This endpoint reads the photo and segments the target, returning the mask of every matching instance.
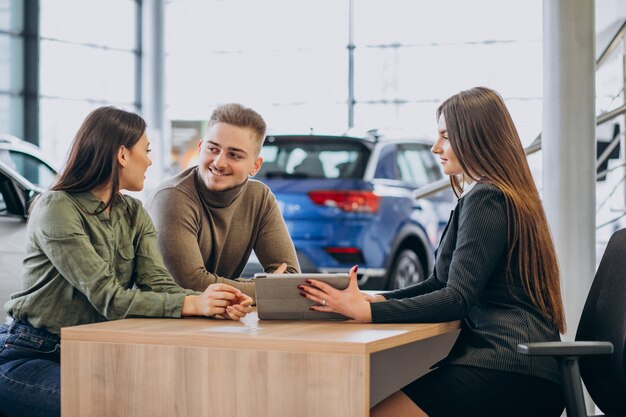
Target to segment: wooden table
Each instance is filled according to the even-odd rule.
[[[255,312],[240,322],[201,318],[185,319],[131,319],[72,327],[62,329],[61,387],[63,416],[123,416],[170,417],[178,416],[257,417],[275,416],[288,417],[315,416],[321,417],[368,416],[370,407],[428,370],[429,366],[446,356],[458,334],[459,322],[427,324],[360,324],[352,322],[278,321],[259,321]]]

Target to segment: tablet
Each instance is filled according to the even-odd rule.
[[[255,275],[256,298],[257,312],[259,319],[264,320],[346,320],[345,316],[335,313],[322,312],[310,310],[309,307],[317,304],[312,301],[300,295],[299,285],[306,285],[306,279],[314,279],[325,282],[338,289],[343,289],[347,288],[349,280],[347,273],[327,274],[312,273],[308,274],[271,274],[261,273]]]

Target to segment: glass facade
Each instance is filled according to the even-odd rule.
[[[434,110],[441,101],[457,91],[479,85],[491,86],[503,95],[519,129],[524,144],[529,144],[541,130],[542,96],[542,2],[510,0],[385,0],[329,0],[307,1],[279,0],[165,0],[165,75],[166,119],[176,121],[202,121],[222,102],[240,102],[258,110],[267,120],[271,133],[344,133],[349,127],[349,42],[353,44],[354,125],[362,131],[372,128],[401,128],[415,136],[433,138],[435,133]],[[62,160],[81,119],[96,106],[111,104],[132,110],[138,110],[140,50],[139,43],[141,0],[39,0],[39,120],[40,144],[57,161]],[[31,0],[0,0],[0,130],[23,138],[24,122],[25,45],[24,36],[25,5]],[[614,86],[623,78],[622,63],[615,59],[598,71],[598,110],[608,110],[623,100],[623,92]],[[172,135],[172,147],[179,147],[176,135]]]
[[[401,127],[420,137],[435,137],[435,109],[446,98],[462,90],[482,85],[496,89],[505,99],[519,128],[523,141],[529,145],[541,129],[541,111],[542,88],[541,1],[489,0],[465,1],[443,0],[424,0],[417,2],[409,0],[391,0],[383,2],[372,0],[359,0],[354,7],[355,69],[355,93],[357,100],[355,111],[355,125],[367,127]]]
[[[0,132],[12,134],[19,137],[23,135],[23,48],[24,43],[22,34],[23,20],[23,0],[0,0]]]
[[[102,105],[113,105],[133,111],[137,110],[136,85],[139,55],[138,48],[138,23],[139,3],[134,0],[55,0],[54,2],[40,1],[40,143],[41,148],[57,163],[64,160],[71,141],[81,122],[90,111]]]
[[[374,128],[400,128],[420,137],[433,137],[436,129],[434,112],[438,104],[453,93],[479,85],[488,85],[503,95],[518,125],[525,144],[529,144],[541,129],[542,70],[541,63],[542,1],[492,0],[465,1],[461,0],[355,0],[303,2],[283,0],[247,1],[221,0],[173,0],[167,3],[166,14],[167,85],[168,117],[174,120],[203,120],[218,103],[236,101],[250,106],[262,113],[274,133],[307,133],[311,128],[322,133],[343,133],[349,126],[349,44],[351,38],[354,49],[354,125],[362,130]]]
[[[0,30],[17,34],[22,30],[23,22],[23,6],[24,0],[0,0]]]
[[[166,53],[168,117],[172,119],[207,119],[214,107],[224,102],[240,102],[261,112],[271,128],[285,132],[308,132],[310,128],[327,128],[335,131],[344,130],[347,113],[346,99],[348,92],[347,78],[348,68],[347,46],[348,26],[348,1],[320,0],[312,2],[283,0],[245,1],[221,1],[187,0],[167,2],[166,11]]]

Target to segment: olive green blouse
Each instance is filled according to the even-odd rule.
[[[117,197],[108,213],[93,214],[102,208],[104,203],[90,193],[72,194],[60,191],[51,191],[43,194],[36,203],[28,222],[26,256],[24,262],[24,286],[22,291],[15,293],[5,305],[6,312],[17,319],[28,321],[32,326],[45,329],[59,335],[61,327],[132,317],[180,317],[184,296],[199,293],[183,289],[175,283],[165,267],[157,247],[155,230],[151,220],[139,200],[126,196]]]

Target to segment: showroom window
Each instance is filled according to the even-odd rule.
[[[8,133],[23,138],[23,105],[24,101],[23,94],[23,54],[24,42],[22,34],[23,24],[23,0],[0,0],[0,133]]]
[[[182,0],[166,2],[166,50],[168,118],[172,120],[206,120],[217,104],[228,102],[240,102],[260,112],[271,127],[279,127],[283,131],[301,132],[324,126],[335,131],[345,129],[348,111],[346,107],[348,63],[347,53],[348,13],[348,2],[333,0],[301,1],[279,0],[249,1]]]
[[[64,160],[71,141],[81,122],[91,110],[104,105],[113,105],[132,111],[138,110],[138,78],[140,54],[138,44],[139,25],[138,21],[140,2],[133,0],[57,0],[53,2],[41,1],[40,30],[40,146],[56,161]]]
[[[401,128],[418,137],[432,138],[436,132],[435,109],[442,100],[460,90],[485,84],[500,91],[512,112],[525,144],[530,143],[540,130],[542,89],[541,78],[541,1],[481,0],[477,3],[463,0],[320,0],[313,2],[282,0],[168,0],[166,8],[167,96],[168,114],[175,131],[177,121],[205,120],[216,105],[226,102],[241,102],[258,110],[266,119],[273,133],[342,133],[352,126],[364,130],[375,128]],[[349,112],[351,97],[354,105]]]

